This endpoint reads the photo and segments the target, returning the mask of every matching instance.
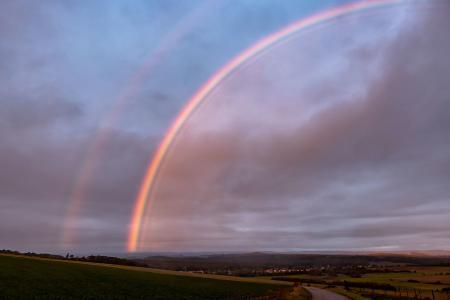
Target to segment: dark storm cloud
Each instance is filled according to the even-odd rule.
[[[449,232],[449,208],[450,190],[447,183],[450,172],[450,144],[448,138],[450,130],[450,87],[448,83],[450,76],[450,41],[445,28],[450,28],[450,20],[447,9],[423,9],[407,22],[386,45],[352,49],[349,53],[355,56],[345,58],[353,68],[362,69],[367,60],[379,57],[380,61],[371,79],[364,83],[364,92],[343,101],[322,108],[305,123],[290,127],[280,126],[273,122],[259,128],[248,128],[246,120],[234,119],[235,125],[209,130],[192,125],[178,141],[163,172],[154,212],[148,226],[148,247],[159,247],[158,239],[171,239],[165,246],[172,244],[196,249],[196,241],[189,244],[188,240],[195,240],[208,249],[228,249],[229,244],[242,249],[256,249],[260,247],[274,249],[296,249],[320,247],[339,249],[378,247],[406,248],[411,247],[449,247],[444,238]],[[201,242],[213,233],[234,240],[212,245]],[[166,229],[169,220],[182,217],[187,214],[192,218]],[[329,87],[323,84],[314,94],[319,95]],[[253,93],[253,97],[264,99],[264,94]],[[238,104],[235,109],[239,110],[247,108]],[[270,108],[278,105],[267,102]],[[206,119],[212,121],[217,115]]]

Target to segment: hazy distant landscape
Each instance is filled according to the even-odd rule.
[[[446,299],[450,296],[450,256],[445,251],[431,252],[440,255],[394,254],[381,253],[361,254],[293,254],[259,253],[155,256],[129,259],[103,256],[91,256],[83,257],[14,252],[3,250],[0,256],[0,298],[26,299],[33,297],[48,299],[82,299],[86,296],[102,299],[248,299],[311,299],[308,287],[318,287],[354,299]]]

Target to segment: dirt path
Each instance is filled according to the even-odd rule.
[[[312,287],[304,287],[311,293],[312,297],[312,300],[347,300],[349,299],[345,297],[329,291],[328,290]]]

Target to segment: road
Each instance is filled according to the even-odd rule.
[[[329,291],[328,290],[312,287],[305,287],[312,295],[312,300],[347,300],[349,299],[345,297]]]

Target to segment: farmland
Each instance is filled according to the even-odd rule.
[[[115,268],[82,263],[76,263],[52,260],[0,255],[0,299],[136,299],[243,299],[266,295],[272,295],[277,294],[286,287],[261,283],[251,282],[220,280],[179,275],[137,271],[126,267]]]
[[[388,299],[402,297],[402,299],[450,299],[450,293],[447,292],[450,285],[450,267],[424,266],[401,266],[393,268],[389,268],[391,272],[370,272],[355,277],[339,274],[327,275],[325,271],[320,275],[301,274],[297,275],[291,275],[280,277],[272,277],[275,279],[294,280],[298,280],[303,283],[327,287],[336,292],[348,296],[353,299],[366,299],[362,296],[376,298],[378,294],[380,298],[391,297]]]
[[[334,254],[297,254],[263,253],[216,255],[170,257],[149,257],[137,261],[148,266],[176,270],[185,270],[213,274],[229,274],[248,278],[284,280],[292,282],[297,281],[303,284],[308,284],[327,288],[353,299],[362,299],[381,297],[392,299],[434,299],[450,299],[450,295],[447,291],[450,286],[450,256],[446,255],[408,254],[363,254],[356,255]]]
[[[102,256],[74,257],[66,257],[44,254],[10,252],[6,255],[0,255],[0,299],[27,299],[31,298],[48,299],[81,299],[85,298],[108,299],[256,299],[310,299],[310,295],[301,286],[309,285],[324,288],[354,300],[375,299],[421,299],[450,300],[450,269],[447,257],[383,257],[383,259],[360,256],[359,257],[326,255],[322,256],[300,255],[259,254],[162,257],[145,260],[134,260]],[[298,282],[292,289],[292,282]],[[166,269],[160,269],[163,263]]]

